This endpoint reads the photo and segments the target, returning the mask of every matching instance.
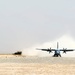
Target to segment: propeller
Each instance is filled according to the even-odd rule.
[[[50,49],[51,51],[51,46]]]
[[[66,53],[67,48],[63,48],[63,53]]]
[[[66,54],[66,51],[65,50],[62,52]]]
[[[51,48],[50,46],[49,53],[52,53]]]

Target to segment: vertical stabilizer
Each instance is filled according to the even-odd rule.
[[[59,43],[57,41],[57,50],[59,47]]]

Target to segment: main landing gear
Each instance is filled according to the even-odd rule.
[[[59,55],[57,55],[59,54],[54,54],[53,57],[61,57],[60,53]]]

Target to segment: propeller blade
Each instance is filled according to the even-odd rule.
[[[50,48],[51,50],[51,47]]]

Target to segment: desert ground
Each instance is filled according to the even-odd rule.
[[[0,55],[0,75],[75,75],[75,58],[73,57],[41,57],[27,56],[22,56],[8,55]]]

